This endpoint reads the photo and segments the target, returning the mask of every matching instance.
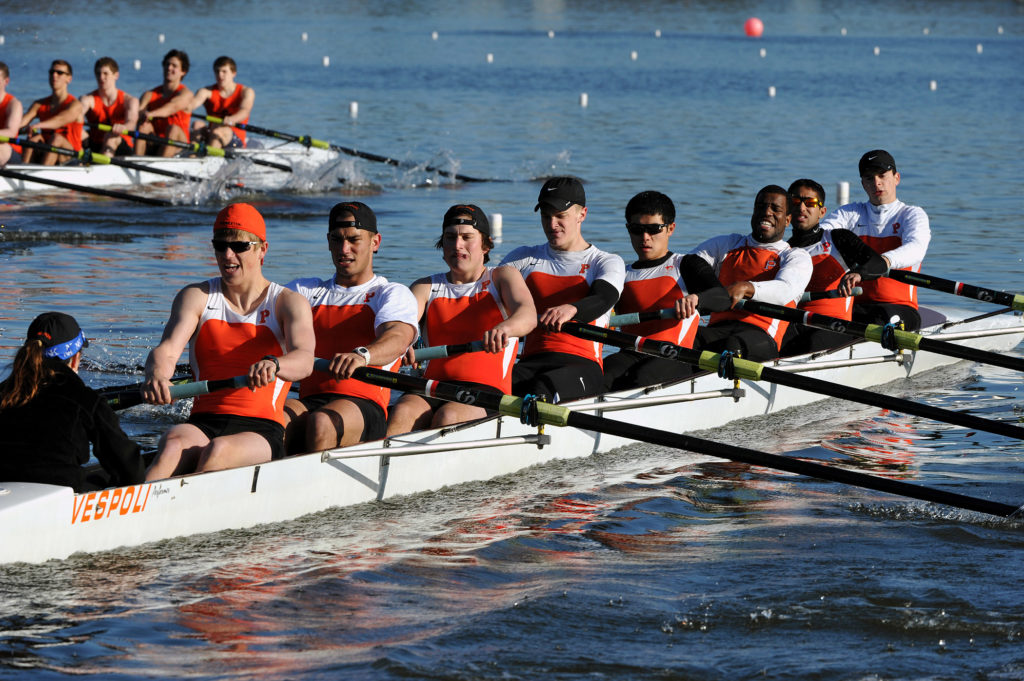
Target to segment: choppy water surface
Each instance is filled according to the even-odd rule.
[[[322,234],[331,204],[356,195],[376,209],[385,241],[376,270],[404,283],[443,267],[433,245],[446,206],[471,201],[505,217],[499,254],[542,238],[533,208],[539,177],[568,171],[588,181],[587,237],[604,248],[629,253],[620,213],[630,195],[658,188],[677,200],[679,251],[713,234],[747,229],[752,198],[759,187],[808,175],[825,184],[832,205],[836,182],[848,181],[857,200],[856,161],[867,148],[887,147],[902,167],[901,199],[927,208],[935,235],[926,271],[1006,290],[1024,290],[1019,249],[1024,42],[1024,8],[1015,2],[854,3],[784,2],[762,8],[734,2],[240,3],[177,3],[173,10],[111,2],[89,14],[48,5],[4,8],[0,59],[12,67],[10,90],[26,102],[46,94],[45,69],[58,56],[73,62],[75,94],[91,86],[91,62],[104,53],[121,61],[121,86],[136,94],[160,81],[159,58],[171,46],[190,52],[192,88],[211,82],[209,63],[230,53],[258,94],[253,123],[394,156],[413,165],[398,169],[346,158],[292,181],[292,191],[244,194],[210,185],[170,194],[180,205],[165,210],[62,193],[48,202],[18,200],[0,207],[0,359],[7,363],[33,315],[53,307],[75,313],[94,342],[87,352],[87,380],[97,385],[130,382],[161,331],[175,289],[216,273],[207,243],[212,217],[225,200],[243,197],[258,204],[269,225],[268,275],[279,281],[331,271]],[[180,540],[42,565],[0,567],[0,678],[62,678],[70,676],[233,678],[617,678],[1024,679],[1023,525],[639,444],[598,457],[547,465],[507,478],[390,502],[330,511],[280,525]],[[829,400],[807,409],[704,434],[722,441],[831,462],[1007,503],[1024,503],[1024,451],[1015,441]],[[1019,374],[964,364],[890,388],[900,394],[995,419],[1020,420]],[[141,408],[125,413],[126,429],[150,444],[182,411]],[[451,185],[424,165],[511,182]],[[762,40],[744,39],[741,23],[756,12],[767,24]]]

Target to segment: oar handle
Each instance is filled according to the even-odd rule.
[[[831,299],[843,297],[850,297],[842,295],[837,289],[832,289],[821,291],[806,291],[802,294],[799,302],[803,303],[808,302],[825,299]],[[863,294],[863,288],[859,287],[854,287],[850,295],[853,296],[858,296]]]
[[[1006,306],[1018,311],[1024,311],[1024,295],[996,290],[907,270],[890,270],[886,273],[887,277],[903,283],[948,293],[977,300]]]
[[[414,350],[415,358],[417,362],[449,357],[459,354],[484,351],[484,346],[483,341],[478,340],[469,343],[434,346],[419,348]]]
[[[634,325],[649,321],[668,319],[675,318],[675,308],[664,308],[656,310],[640,312],[627,313],[612,315],[609,320],[609,326],[614,327],[618,327]]]

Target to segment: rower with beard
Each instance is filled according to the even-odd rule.
[[[794,181],[789,188],[791,210],[792,236],[787,240],[791,247],[804,249],[811,257],[813,270],[807,290],[813,292],[829,291],[838,289],[845,274],[849,271],[857,271],[864,281],[874,280],[885,273],[885,262],[852,232],[846,229],[823,230],[818,223],[826,213],[824,188],[815,180],[804,178]],[[849,336],[842,333],[791,323],[786,332],[781,351],[782,356],[792,356],[841,346],[849,343]],[[848,295],[800,302],[798,307],[809,312],[846,320],[852,319],[853,298]]]
[[[375,213],[365,203],[350,201],[335,205],[330,211],[327,228],[327,240],[335,272],[329,279],[305,278],[292,281],[287,286],[304,296],[312,306],[317,356],[331,361],[328,371],[315,370],[308,379],[302,381],[298,399],[289,399],[285,406],[288,422],[286,438],[288,454],[323,450],[383,438],[386,432],[390,390],[352,378],[355,370],[367,366],[388,370],[398,370],[401,359],[418,335],[416,298],[406,286],[391,282],[373,272],[373,257],[382,243]]]
[[[777,185],[767,185],[756,194],[751,220],[751,234],[731,234],[714,237],[697,246],[691,253],[702,258],[713,267],[720,281],[726,288],[733,306],[742,299],[751,299],[790,307],[794,307],[807,286],[812,270],[811,258],[803,249],[794,249],[782,239],[790,220],[789,196],[785,189]],[[711,314],[709,325],[698,330],[696,343],[701,349],[716,352],[730,351],[752,361],[765,361],[778,357],[782,338],[788,324],[784,321],[732,309]]]
[[[659,319],[622,327],[622,331],[691,348],[693,347],[701,315],[728,309],[731,303],[730,297],[707,262],[698,256],[677,254],[669,250],[669,240],[675,230],[675,207],[668,195],[655,191],[642,191],[629,200],[625,210],[626,228],[638,260],[626,267],[624,288],[616,307],[616,314],[638,313],[674,308],[675,316],[669,319]],[[604,358],[605,391],[616,391],[680,380],[693,374],[695,368],[685,363],[624,349]]]

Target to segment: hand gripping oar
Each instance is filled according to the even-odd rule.
[[[716,372],[728,379],[762,380],[797,389],[886,409],[1018,439],[1024,439],[1024,428],[1010,424],[869,391],[765,366],[759,363],[717,353],[686,348],[670,343],[576,322],[563,324],[562,330],[580,338],[691,364],[708,371]]]
[[[609,327],[619,327],[633,325],[644,322],[665,319],[675,318],[675,307],[649,311],[616,315],[610,316]],[[801,296],[800,302],[805,302],[842,297],[836,289],[822,291],[806,292]],[[864,290],[860,287],[853,287],[852,296],[860,295]]]
[[[899,330],[887,325],[868,324],[807,312],[801,310],[748,299],[740,302],[737,307],[753,313],[792,322],[876,341],[891,350],[902,349],[926,351],[957,358],[1001,367],[1017,371],[1024,371],[1024,359],[981,350],[923,336],[917,333]]]
[[[64,148],[57,147],[20,138],[10,138],[0,135],[0,143],[5,142],[22,145],[61,155],[75,158],[87,165],[93,164],[98,165],[115,165],[138,171],[165,176],[185,181],[201,182],[203,178],[167,170],[133,162],[119,157],[112,157],[86,149],[76,151]]]
[[[224,379],[208,380],[180,383],[171,386],[170,391],[172,401],[201,395],[221,389],[240,388],[247,385],[247,374]],[[142,383],[132,389],[127,389],[121,392],[106,395],[107,400],[113,409],[118,410],[135,406],[144,402],[140,391]]]
[[[87,186],[31,175],[10,170],[6,168],[0,168],[0,176],[6,177],[28,183],[33,183],[47,185],[69,190],[157,206],[169,206],[173,205],[172,201],[135,195],[123,192]]]
[[[955,295],[1006,306],[1018,311],[1024,311],[1024,295],[998,291],[982,287],[906,270],[891,270],[884,276],[907,284],[948,293]]]
[[[359,368],[354,373],[354,377],[375,385],[477,406],[515,418],[520,418],[531,425],[565,426],[606,434],[788,472],[1006,518],[1012,517],[1024,508],[839,468],[660,430],[573,411],[566,407],[449,384],[371,368]]]
[[[134,130],[120,133],[125,138],[140,139],[151,142],[188,150],[199,157],[212,156],[246,160],[255,164],[273,168],[285,172],[292,172],[293,170],[289,165],[258,159],[250,155],[239,155],[232,149],[225,149],[210,147],[202,143],[190,142],[184,142],[157,135],[142,133]],[[98,124],[96,128],[105,132],[112,132],[111,126],[104,124]]]
[[[232,126],[250,132],[287,141],[328,150],[332,150],[352,156],[397,167],[414,168],[416,164],[400,161],[392,158],[358,150],[313,138],[307,135],[295,135],[265,128],[246,123],[237,123]],[[424,167],[425,171],[432,172],[464,182],[502,182],[506,180],[486,178],[480,178],[454,173],[428,165]],[[223,118],[193,113],[193,117],[215,124],[224,125]]]

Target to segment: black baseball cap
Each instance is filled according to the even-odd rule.
[[[329,216],[328,233],[339,228],[354,227],[376,233],[378,233],[376,217],[371,208],[362,202],[354,201],[336,204],[331,210]],[[342,216],[348,212],[354,217],[350,220],[345,220]]]
[[[585,192],[581,181],[577,178],[569,176],[553,177],[546,181],[539,193],[538,202],[534,210],[537,211],[543,206],[550,208],[555,212],[561,212],[567,210],[571,205],[576,204],[586,206]]]
[[[894,159],[891,154],[884,150],[879,149],[867,152],[861,158],[859,162],[859,173],[861,177],[880,174],[890,170],[896,173],[896,167]]]
[[[58,312],[46,312],[37,316],[29,326],[26,342],[37,340],[42,343],[45,357],[67,360],[89,344],[77,322],[72,316]]]
[[[442,229],[450,225],[463,224],[470,224],[482,234],[490,237],[491,231],[489,220],[483,210],[474,204],[458,204],[449,208],[446,212],[443,219]],[[470,215],[471,218],[460,217],[460,216]]]

